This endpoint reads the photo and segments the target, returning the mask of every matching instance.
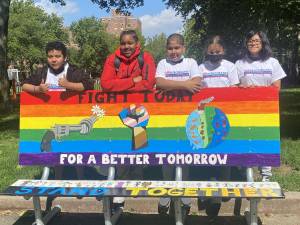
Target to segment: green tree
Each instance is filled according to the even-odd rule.
[[[299,20],[300,10],[300,2],[297,0],[278,0],[224,1],[220,0],[216,1],[212,0],[204,1],[180,0],[164,0],[168,6],[172,7],[179,13],[189,20],[194,21],[188,32],[194,32],[198,37],[197,46],[203,45],[203,41],[209,36],[215,34],[219,34],[223,36],[226,42],[228,55],[231,60],[235,60],[238,56],[238,51],[242,45],[244,35],[250,30],[263,30],[267,33],[276,56],[286,68],[289,77],[292,82],[299,82],[299,77],[297,77],[297,63],[299,60],[299,42],[300,24]],[[205,31],[200,33],[199,30]]]
[[[100,21],[94,17],[85,18],[71,24],[70,29],[75,42],[78,46],[78,49],[70,54],[70,61],[75,64],[83,68],[90,73],[94,77],[98,76],[109,53],[111,53],[118,44],[117,38],[113,36],[106,33],[105,29]]]
[[[2,102],[6,105],[9,99],[8,79],[6,67],[7,67],[7,36],[9,16],[9,11],[11,0],[1,0],[0,3],[0,60],[0,92],[1,90],[0,97],[0,103]],[[142,6],[144,1],[142,0],[124,0],[120,1],[106,0],[90,0],[94,3],[97,4],[100,8],[110,10],[112,7],[115,8],[121,12],[128,12],[128,9],[133,9],[131,8]],[[50,2],[55,3],[60,3],[61,5],[65,5],[65,0],[49,0]]]
[[[155,36],[151,38],[147,38],[145,48],[145,50],[149,51],[153,56],[155,60],[156,64],[162,59],[165,58],[166,50],[166,44],[167,38],[165,34],[163,33],[160,34]]]
[[[32,70],[34,64],[46,61],[45,60],[45,53],[44,49],[47,42],[55,40],[67,41],[67,35],[63,27],[63,23],[62,18],[57,17],[55,14],[49,15],[42,9],[34,5],[33,1],[17,0],[19,1],[12,1],[10,8],[10,18],[8,32],[8,58],[10,62],[18,63],[23,66],[27,66]]]

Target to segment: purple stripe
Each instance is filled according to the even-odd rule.
[[[183,153],[181,154],[177,154],[179,156],[183,155],[186,160],[184,164],[181,159],[177,165],[191,165],[206,166],[210,165],[215,166],[221,165],[236,166],[250,167],[257,166],[265,166],[280,167],[280,154],[227,154],[227,159],[224,165],[226,154],[193,154]],[[45,165],[49,166],[60,165],[60,153],[44,153],[40,154],[19,154],[19,161],[20,165]],[[81,165],[86,165],[93,166],[96,164],[87,164],[90,155],[94,155],[97,161],[97,165],[116,165],[116,163],[110,164],[102,164],[101,160],[104,155],[110,156],[113,155],[131,155],[129,154],[115,154],[93,153],[73,153],[79,155],[82,155],[83,160]],[[158,154],[152,153],[142,154],[148,159],[149,165],[159,165]],[[163,158],[164,165],[171,164],[167,162],[167,158]],[[65,163],[62,165],[77,165],[68,163],[65,158]],[[130,165],[129,160],[126,159],[124,165]],[[114,162],[120,163],[120,159],[118,157]],[[191,157],[196,164],[190,163],[189,164]],[[175,156],[176,154],[170,154],[166,154],[167,157],[171,155]],[[199,160],[203,164],[198,164]],[[140,162],[143,161],[141,157]],[[68,155],[72,154],[72,153],[68,153]],[[221,158],[223,161],[220,161]]]

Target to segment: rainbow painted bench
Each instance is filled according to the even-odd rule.
[[[249,225],[257,225],[257,203],[260,198],[284,198],[282,191],[277,182],[262,183],[254,181],[251,167],[262,166],[280,167],[280,144],[278,90],[274,88],[219,88],[215,89],[204,89],[193,96],[184,92],[164,93],[147,92],[139,93],[110,93],[91,91],[78,93],[70,92],[50,92],[46,94],[33,95],[21,92],[19,161],[20,165],[38,165],[45,166],[42,180],[18,180],[7,189],[6,194],[26,196],[33,196],[37,225],[46,224],[51,216],[41,217],[40,196],[74,196],[103,198],[105,225],[114,224],[121,212],[112,215],[110,207],[111,198],[115,196],[132,197],[140,196],[147,197],[160,197],[169,196],[174,198],[176,225],[184,224],[184,216],[179,197],[225,197],[250,199],[250,211],[247,216]],[[218,182],[182,181],[182,166],[234,166],[247,167],[247,182]],[[176,166],[176,181],[167,181],[115,180],[115,168],[119,165],[171,165]],[[58,165],[103,166],[109,166],[108,179],[104,181],[78,181],[48,180],[49,168]]]

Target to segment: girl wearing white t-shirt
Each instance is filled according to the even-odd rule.
[[[205,53],[205,58],[204,62],[199,66],[200,74],[202,78],[202,86],[208,88],[216,88],[236,86],[239,82],[239,80],[236,68],[234,64],[224,59],[225,49],[223,41],[219,35],[211,37],[208,41]],[[221,198],[198,198],[198,209],[200,210],[205,209],[211,223],[213,221],[217,218],[221,205]],[[214,180],[225,181],[230,179],[230,174],[231,172],[230,167],[217,168],[210,167],[206,168],[199,168],[205,172],[209,173],[209,179]]]
[[[274,86],[280,88],[281,84],[281,79],[287,76],[276,58],[271,57],[272,53],[269,41],[265,33],[261,31],[250,31],[247,35],[244,44],[244,50],[242,59],[238,60],[235,64],[237,68],[238,75],[240,80],[241,86],[246,87],[269,86]],[[268,166],[260,168],[263,181],[269,181],[270,177],[272,176],[271,167]]]
[[[171,34],[167,39],[166,52],[167,58],[160,61],[157,66],[156,73],[156,89],[163,91],[174,91],[181,90],[186,91],[191,93],[195,93],[199,91],[201,87],[201,79],[199,69],[197,63],[194,59],[190,58],[185,58],[183,55],[185,51],[184,43],[184,39],[182,35],[178,34]],[[163,179],[166,180],[170,180],[174,179],[174,167],[167,165],[162,167]],[[170,202],[170,198],[161,198],[159,204],[158,209],[160,214],[165,214],[169,210]],[[190,209],[191,200],[188,198],[183,198],[181,199],[186,212],[188,213]],[[182,171],[182,176],[183,180],[188,179],[188,168],[184,167]]]
[[[225,50],[224,48],[224,44],[220,36],[216,35],[209,39],[206,50],[205,55],[205,61],[199,67],[200,72],[202,79],[202,87],[227,87],[234,86],[239,84],[239,80],[236,68],[234,64],[224,59]]]

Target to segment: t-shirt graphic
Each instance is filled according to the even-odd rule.
[[[66,89],[65,87],[59,86],[58,81],[61,78],[65,78],[66,76],[69,65],[67,62],[64,66],[64,70],[61,73],[57,74],[53,74],[48,67],[46,82],[44,83],[49,84],[49,91],[65,91]]]
[[[200,74],[203,78],[202,83],[203,87],[229,87],[235,85],[239,83],[239,80],[235,65],[229,61],[222,59],[220,63],[216,64],[209,61],[206,61],[199,66]]]

